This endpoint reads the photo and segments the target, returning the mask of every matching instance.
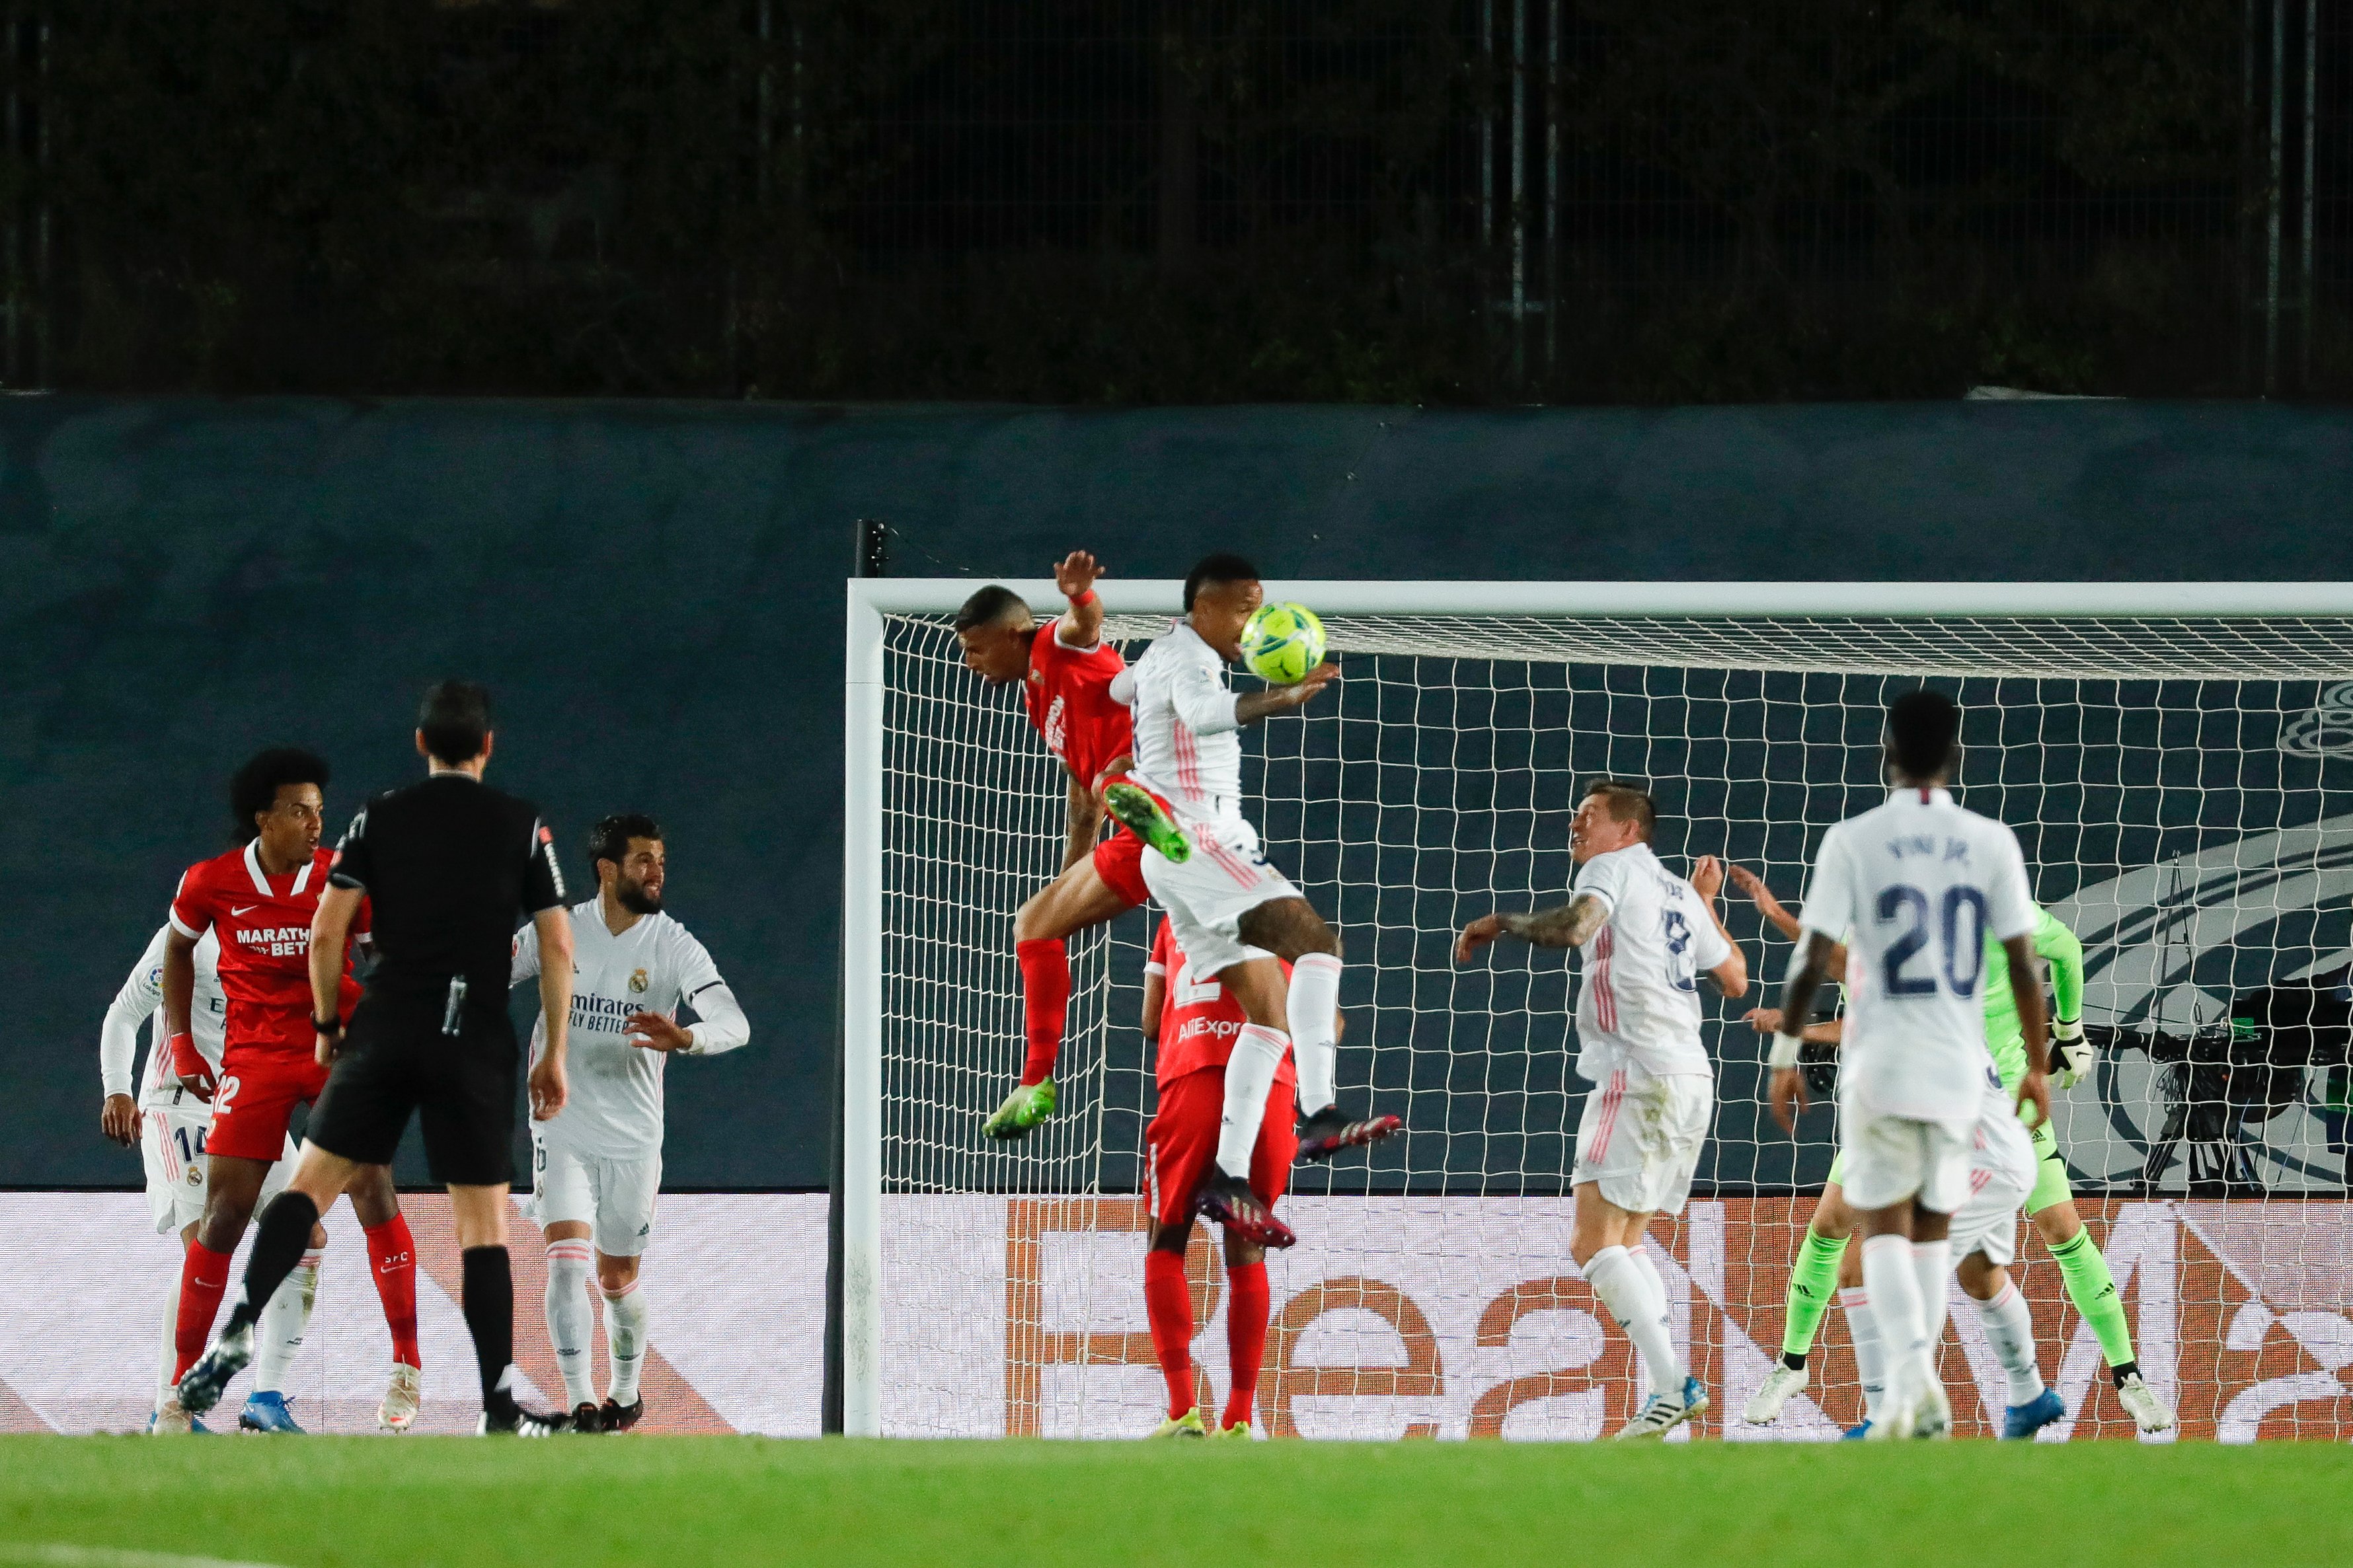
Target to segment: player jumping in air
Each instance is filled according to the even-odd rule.
[[[174,1073],[160,1007],[164,952],[171,927],[159,928],[110,1007],[101,1027],[102,1131],[117,1143],[141,1148],[152,1219],[158,1234],[177,1234],[184,1250],[194,1241],[207,1194],[206,1147],[212,1110]],[[285,1433],[301,1432],[287,1407],[286,1374],[303,1341],[315,1296],[319,1254],[312,1250],[272,1298],[258,1321],[253,1387],[238,1421],[244,1430]],[[193,1030],[195,1048],[218,1078],[227,1011],[216,971],[217,939],[210,931],[194,948]],[[161,1430],[178,1363],[176,1348],[180,1273],[174,1272],[164,1295],[158,1382],[149,1430]],[[152,1016],[155,1021],[142,1094],[134,1101],[132,1091],[138,1031]],[[261,1186],[259,1201],[266,1202],[284,1186],[296,1149],[290,1137]],[[179,1430],[200,1429],[173,1406]]]
[[[2063,1156],[2047,1120],[2030,1130],[2037,1173],[2022,1205],[2036,1232],[2059,1265],[2067,1293],[2101,1343],[2120,1401],[2142,1432],[2160,1432],[2173,1426],[2173,1414],[2137,1367],[2130,1329],[2111,1269],[2075,1208]],[[1808,1387],[1807,1357],[1834,1285],[1843,1301],[1862,1289],[1858,1258],[1848,1248],[1856,1216],[1844,1197],[1842,1160],[1836,1162],[1807,1229],[1788,1290],[1783,1353],[1743,1413],[1751,1425],[1777,1420],[1788,1399]],[[2060,1070],[2052,1076],[2053,1089],[2067,1090],[2087,1075],[2093,1058],[2081,1021],[2084,973],[2082,944],[2062,922],[2037,907],[2033,950],[2050,967]],[[2008,979],[2008,955],[1988,934],[1983,986],[1985,1041],[2003,1088],[2015,1091],[2027,1068],[2023,1033]],[[1801,925],[1755,873],[1735,866],[1731,878],[1784,937],[1798,941]],[[1841,1031],[1835,1020],[1810,1023],[1802,1033],[1810,1043],[1835,1042]],[[1749,1019],[1761,1033],[1777,1033],[1782,1026],[1778,1009],[1757,1009]],[[1837,946],[1826,973],[1833,981],[1845,979],[1846,951]]]
[[[1849,997],[1839,1090],[1846,1199],[1860,1212],[1864,1286],[1885,1353],[1888,1384],[1873,1438],[1949,1436],[1952,1413],[1935,1364],[1946,1315],[1953,1216],[1968,1196],[1969,1163],[1989,1068],[1983,1026],[1984,946],[1989,935],[2005,949],[2027,1059],[2012,1101],[2037,1123],[2050,1116],[2042,994],[2032,970],[2035,909],[2016,837],[2006,826],[1957,806],[1944,785],[1958,760],[1959,710],[1947,696],[1923,689],[1898,696],[1886,711],[1886,763],[1894,787],[1883,805],[1831,828],[1821,841],[1802,909],[1802,931],[1780,1007],[1784,1020],[1806,1020],[1842,938],[1850,944]],[[1799,1035],[1774,1037],[1768,1100],[1777,1121],[1792,1134],[1805,1100]]]
[[[175,1339],[175,1384],[200,1355],[228,1286],[231,1258],[255,1210],[270,1167],[284,1152],[292,1109],[316,1100],[326,1083],[327,1069],[315,1060],[308,952],[311,929],[334,854],[320,847],[325,762],[304,751],[279,748],[255,755],[232,780],[230,803],[246,843],[187,870],[171,906],[161,985],[173,1067],[185,1088],[211,1103],[206,1209],[183,1262]],[[350,1190],[391,1334],[394,1367],[378,1420],[388,1431],[408,1430],[420,1408],[421,1380],[416,1304],[416,1247],[385,1164],[363,1167]],[[195,1046],[192,1026],[195,946],[210,933],[218,944],[218,974],[227,1003],[224,1050],[217,1078]],[[187,1429],[177,1401],[167,1401],[158,1429]],[[347,1010],[359,993],[344,954],[342,1005]],[[324,1228],[312,1227],[311,1249],[325,1247]]]
[[[1071,985],[1067,938],[1147,901],[1139,863],[1145,839],[1180,858],[1187,851],[1182,833],[1145,791],[1119,786],[1133,763],[1133,731],[1129,709],[1109,694],[1112,682],[1127,668],[1119,651],[1100,638],[1104,611],[1092,587],[1100,570],[1092,555],[1075,551],[1055,567],[1056,583],[1069,600],[1068,611],[1039,626],[1027,605],[1008,589],[993,584],[972,594],[957,614],[956,630],[966,665],[994,687],[1019,681],[1029,719],[1068,775],[1066,840],[1060,872],[1017,912],[1014,933],[1024,1002],[1026,1049],[1020,1080],[983,1126],[987,1136],[1020,1139],[1052,1115],[1058,1101],[1053,1072],[1065,1028]],[[1107,805],[1124,819],[1117,832],[1098,841]]]
[[[1145,970],[1142,1027],[1155,1041],[1158,1108],[1146,1131],[1151,1237],[1145,1266],[1145,1292],[1151,1338],[1169,1391],[1168,1415],[1155,1436],[1248,1439],[1269,1322],[1270,1291],[1262,1247],[1229,1227],[1225,1237],[1230,1392],[1217,1426],[1208,1427],[1197,1405],[1196,1375],[1188,1350],[1196,1330],[1185,1260],[1196,1215],[1198,1187],[1211,1165],[1220,1139],[1226,1064],[1248,1022],[1240,1004],[1214,974],[1198,973],[1176,941],[1169,919],[1162,918]],[[1253,1195],[1270,1211],[1284,1192],[1298,1141],[1291,1115],[1297,1079],[1287,1054],[1273,1077],[1249,1175]]]
[[[1238,556],[1216,553],[1197,563],[1186,579],[1181,618],[1113,686],[1112,695],[1133,705],[1134,746],[1134,779],[1173,812],[1191,844],[1181,859],[1152,842],[1142,856],[1143,880],[1164,909],[1196,973],[1216,977],[1237,1000],[1247,1019],[1227,1063],[1221,1127],[1214,1166],[1200,1188],[1201,1211],[1258,1246],[1289,1247],[1295,1238],[1251,1190],[1250,1178],[1269,1091],[1287,1051],[1296,1049],[1301,1158],[1321,1160],[1397,1131],[1398,1117],[1351,1117],[1335,1104],[1336,1013],[1341,966],[1339,938],[1296,887],[1267,862],[1240,805],[1240,729],[1305,704],[1336,676],[1336,668],[1324,664],[1297,683],[1239,696],[1226,686],[1226,666],[1239,658],[1240,633],[1264,596],[1256,568]],[[1293,964],[1287,986],[1281,963]]]
[[[1706,1408],[1705,1391],[1672,1345],[1664,1285],[1642,1247],[1654,1215],[1681,1213],[1714,1110],[1713,1071],[1699,1034],[1703,1016],[1696,977],[1706,973],[1726,997],[1740,998],[1748,987],[1746,958],[1725,931],[1716,905],[1724,873],[1715,857],[1695,861],[1689,880],[1670,871],[1652,851],[1656,806],[1646,791],[1612,780],[1591,784],[1570,825],[1571,855],[1578,868],[1567,903],[1529,914],[1490,914],[1465,926],[1455,949],[1457,963],[1506,934],[1546,947],[1577,947],[1583,961],[1577,998],[1578,1073],[1597,1087],[1587,1096],[1575,1156],[1572,1255],[1588,1282],[1638,1346],[1650,1379],[1650,1397],[1617,1436],[1628,1439],[1658,1438]]]
[[[648,1339],[649,1310],[638,1287],[639,1261],[649,1242],[661,1173],[664,1068],[669,1052],[712,1057],[748,1042],[749,1022],[702,943],[662,909],[667,858],[661,830],[649,816],[607,816],[591,831],[588,848],[598,896],[568,910],[574,942],[568,1100],[555,1118],[533,1123],[533,1187],[530,1213],[543,1226],[549,1263],[544,1310],[576,1432],[627,1432],[645,1413],[638,1382]],[[611,1376],[607,1399],[598,1406],[588,1362],[593,1323],[586,1291],[592,1261],[603,1302]],[[535,926],[524,926],[515,938],[511,984],[537,977],[541,956]],[[544,1039],[544,1020],[534,1026],[531,1055],[535,1061]],[[676,1021],[681,1006],[697,1015],[691,1028]]]

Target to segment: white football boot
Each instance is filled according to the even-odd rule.
[[[1810,1371],[1804,1366],[1793,1368],[1777,1359],[1760,1388],[1752,1395],[1744,1407],[1743,1417],[1747,1424],[1757,1426],[1769,1425],[1778,1419],[1788,1400],[1805,1390],[1810,1384]]]

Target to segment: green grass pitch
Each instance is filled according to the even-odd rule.
[[[739,1438],[380,1439],[0,1437],[0,1563],[106,1562],[58,1545],[276,1564],[450,1568],[477,1564],[997,1564],[1372,1565],[1396,1563],[1683,1565],[1945,1563],[2284,1565],[2353,1562],[2353,1453],[2344,1446],[1925,1445],[1693,1446],[1257,1444],[1240,1448],[1145,1444],[782,1442]]]

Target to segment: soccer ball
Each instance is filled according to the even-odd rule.
[[[1286,602],[1265,604],[1251,615],[1241,634],[1240,649],[1244,664],[1250,671],[1271,684],[1285,685],[1298,682],[1324,661],[1325,634],[1318,617],[1303,605]]]

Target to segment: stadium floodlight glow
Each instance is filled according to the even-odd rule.
[[[1463,920],[1493,910],[1559,901],[1570,877],[1565,826],[1576,781],[1599,773],[1651,782],[1661,797],[1670,861],[1726,853],[1794,902],[1805,863],[1828,825],[1872,803],[1878,792],[1878,718],[1887,694],[1922,678],[1955,691],[1968,713],[1962,795],[2020,830],[2042,901],[2076,925],[2091,952],[2086,1016],[2157,1048],[2121,1051],[2062,1104],[2059,1123],[2080,1192],[2201,1197],[2196,1181],[2248,1196],[2245,1176],[2274,1191],[2342,1191],[2324,1127],[2323,1063],[2279,1103],[2207,1115],[2191,1102],[2204,1081],[2164,1042],[2227,1013],[2233,993],[2353,958],[2353,584],[1448,583],[1268,581],[1269,599],[1298,600],[1322,617],[1342,672],[1336,694],[1246,742],[1250,809],[1280,861],[1348,942],[1342,1082],[1404,1112],[1409,1132],[1299,1187],[1333,1235],[1384,1236],[1377,1253],[1329,1260],[1331,1301],[1382,1279],[1386,1259],[1443,1270],[1447,1250],[1519,1246],[1502,1216],[1565,1193],[1580,1085],[1567,1073],[1569,977],[1557,957],[1514,955],[1456,969],[1444,942]],[[1073,1264],[1050,1286],[1005,1261],[1007,1321],[938,1324],[934,1363],[894,1324],[886,1365],[882,1315],[920,1310],[921,1271],[997,1253],[1043,1258],[1060,1234],[1050,1214],[980,1236],[885,1231],[886,1194],[931,1194],[905,1213],[943,1216],[953,1198],[1042,1203],[1134,1192],[1151,1076],[1134,1023],[1141,921],[1072,942],[1062,1112],[1025,1143],[986,1146],[976,1131],[1018,1063],[1022,1040],[1009,921],[1020,900],[1052,875],[1061,842],[1062,784],[1008,693],[990,693],[961,664],[950,621],[977,579],[852,579],[847,586],[845,910],[844,1426],[852,1434],[959,1432],[942,1366],[1002,1352],[1005,1431],[1091,1427],[1035,1363],[1124,1354],[1059,1328],[1073,1311],[1092,1323],[1134,1317],[1135,1280]],[[1826,1120],[1797,1148],[1758,1127],[1756,1040],[1734,1009],[1716,1005],[1717,1134],[1701,1184],[1719,1194],[1811,1192],[1829,1157]],[[1769,1329],[1802,1207],[1770,1231],[1724,1237],[1713,1263]],[[1177,582],[1101,580],[1107,636],[1134,655],[1179,611]],[[1442,1226],[1335,1215],[1342,1203],[1471,1204]],[[1778,977],[1788,950],[1727,891],[1753,973]],[[1002,580],[1042,611],[1059,603],[1049,580]],[[2155,1384],[2176,1344],[2169,1329],[2143,1351]],[[1573,1273],[1567,1259],[1528,1257],[1529,1281]],[[2306,1224],[2298,1205],[2266,1209],[2266,1221]]]

